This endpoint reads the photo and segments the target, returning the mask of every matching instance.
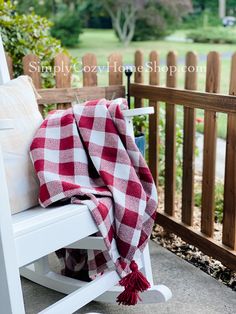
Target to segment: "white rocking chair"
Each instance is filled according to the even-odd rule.
[[[0,217],[0,312],[4,314],[21,314],[25,313],[24,303],[20,279],[20,275],[36,283],[68,295],[39,313],[61,314],[72,313],[86,304],[93,300],[116,303],[116,297],[123,288],[118,286],[119,277],[116,271],[110,271],[88,283],[66,277],[52,271],[49,267],[47,255],[63,247],[91,249],[105,249],[103,239],[89,236],[98,231],[91,215],[87,207],[83,205],[68,205],[52,208],[50,210],[44,209],[39,206],[13,215],[11,213],[2,154],[0,150],[0,180],[1,184],[0,195],[1,202]],[[151,284],[151,288],[142,295],[142,303],[153,303],[164,302],[171,298],[171,291],[165,285],[154,285],[148,247],[145,248],[139,264]],[[0,85],[10,80],[9,74],[2,42],[0,36]],[[132,133],[132,116],[142,114],[152,114],[153,108],[126,110],[125,115]],[[13,127],[15,121],[0,119],[0,130]]]

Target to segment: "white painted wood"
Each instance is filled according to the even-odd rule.
[[[154,112],[154,108],[152,107],[141,107],[143,108],[139,108],[123,110],[123,114],[126,122],[126,126],[127,132],[133,139],[134,137],[133,120],[133,118],[134,116],[145,115],[153,114]]]
[[[127,134],[131,136],[133,138],[134,138],[134,134],[133,123],[132,117],[125,117],[126,125]]]
[[[35,272],[36,273],[42,275],[46,275],[49,271],[50,273],[49,261],[48,256],[43,256],[45,257],[41,257],[37,262],[36,260],[33,264],[33,268]]]
[[[87,249],[102,250],[106,250],[106,247],[104,241],[102,237],[97,237],[92,236],[85,238],[81,240],[75,242],[67,246],[67,248],[76,249]]]
[[[10,77],[9,73],[6,59],[5,54],[5,53],[2,41],[1,34],[0,35],[0,85],[5,83],[9,81],[10,81]]]
[[[2,130],[13,129],[14,127],[14,121],[11,119],[0,119],[0,131]]]
[[[79,288],[83,287],[87,285],[87,282],[82,281],[67,277],[50,270],[45,274],[41,274],[36,271],[35,272],[34,264],[31,264],[31,265],[24,267],[23,266],[20,270],[21,275],[30,280],[41,285],[53,290],[60,292],[60,293],[69,294],[73,292]],[[113,280],[117,281],[116,282],[115,285],[117,284],[120,279],[116,271],[110,271],[111,274],[112,272]],[[98,277],[99,278],[102,276]]]
[[[142,263],[143,267],[143,272],[146,277],[148,280],[151,286],[153,286],[154,285],[153,278],[151,263],[150,257],[149,246],[148,244],[147,244],[144,250],[142,255],[141,256]]]
[[[17,267],[15,246],[11,221],[11,214],[6,181],[2,153],[0,146],[0,183],[1,181],[0,198],[1,202],[0,209],[0,312],[6,314],[24,314],[24,306],[18,267]]]
[[[166,286],[164,285],[153,285],[151,288],[144,292],[140,294],[141,299],[142,300],[137,303],[145,304],[149,304],[167,302],[172,296],[171,290]],[[124,288],[119,286],[115,286],[103,294],[96,298],[96,301],[108,303],[116,303],[115,301],[117,297],[124,289]]]
[[[30,263],[62,247],[66,246],[90,235],[98,231],[97,227],[93,219],[87,206],[81,205],[67,205],[48,209],[40,209],[40,207],[22,212],[12,216],[18,266],[21,267]]]
[[[83,287],[73,292],[67,296],[57,302],[43,311],[38,314],[70,314],[96,298],[98,296],[117,283],[117,275],[113,276],[115,272],[109,272],[97,278]]]
[[[149,115],[154,113],[154,107],[143,107],[141,108],[130,109],[124,110],[122,111],[125,118],[126,117],[131,117],[143,115]]]
[[[66,294],[69,294],[75,291],[80,287],[84,287],[87,283],[67,277],[61,275],[51,271],[44,275],[38,273],[34,271],[33,265],[31,265],[21,269],[21,273],[24,277],[50,289]],[[171,292],[169,288],[163,285],[153,285],[148,291],[141,294],[142,301],[141,303],[145,304],[154,303],[165,302],[169,300],[172,296]],[[96,301],[115,304],[118,295],[122,292],[124,288],[117,285],[120,278],[116,272],[112,271],[113,280],[117,282],[109,290],[103,293],[103,294],[96,298]]]

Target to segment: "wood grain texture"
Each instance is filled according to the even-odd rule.
[[[214,232],[215,200],[215,178],[216,156],[217,123],[216,116],[216,112],[206,110],[204,117],[204,136],[203,159],[202,188],[201,220],[201,232],[207,235],[207,236],[212,237]],[[216,52],[209,52],[207,59],[206,88],[206,91],[212,93],[218,93],[220,86],[220,55]]]
[[[6,59],[8,67],[9,75],[10,75],[10,79],[13,79],[14,78],[13,65],[13,61],[9,54],[6,52],[5,53]]]
[[[56,84],[56,88],[67,88],[71,87],[71,75],[70,64],[70,60],[69,56],[63,53],[59,53],[54,59],[54,65],[56,70],[55,80]],[[71,103],[66,103],[62,104],[58,104],[57,107],[59,109],[66,109],[70,107],[71,105]]]
[[[137,83],[143,83],[144,81],[144,73],[143,69],[144,65],[144,59],[143,52],[139,50],[135,52],[135,65],[134,82]],[[143,106],[143,102],[142,98],[136,97],[135,96],[134,103],[135,108],[138,108]]]
[[[183,147],[183,166],[182,189],[182,222],[192,227],[193,221],[194,195],[194,167],[195,145],[195,136],[196,114],[196,110],[188,107],[184,107],[184,124]],[[186,56],[186,63],[187,71],[185,77],[185,89],[190,90],[197,90],[197,73],[196,69],[197,63],[197,58],[196,54],[192,52],[188,52]],[[194,71],[190,70],[190,69],[194,68]]]
[[[153,106],[155,111],[154,110],[154,114],[150,115],[149,116],[149,167],[151,171],[153,177],[157,187],[158,185],[158,167],[159,145],[159,103],[156,101],[150,100],[149,102],[149,106]],[[159,85],[160,83],[160,74],[158,70],[159,62],[159,56],[157,52],[156,51],[152,51],[149,56],[149,63],[152,69],[149,74],[149,84],[152,85]]]
[[[83,69],[83,86],[97,86],[97,60],[95,54],[89,53],[85,55],[84,55],[82,59]]]
[[[228,247],[220,244],[216,242],[211,238],[204,235],[203,233],[197,232],[191,227],[187,225],[176,220],[176,219],[161,212],[157,212],[157,220],[156,222],[170,232],[172,232],[181,237],[185,241],[197,247],[206,254],[215,258],[231,269],[236,271],[236,252]]]
[[[167,102],[170,104],[173,103],[191,108],[197,108],[205,110],[221,112],[226,113],[236,113],[236,96],[227,95],[219,94],[215,94],[204,92],[190,91],[181,89],[164,87],[157,86],[153,86],[142,84],[131,84],[130,88],[131,96],[141,97],[145,99]]]
[[[122,85],[123,83],[123,77],[122,64],[123,66],[122,59],[122,55],[121,55],[117,53],[114,53],[110,55],[108,59],[109,65],[109,85]]]
[[[33,54],[29,54],[29,55],[24,56],[22,61],[23,63],[23,70],[24,74],[29,76],[32,78],[34,85],[37,89],[40,89],[42,85],[41,78],[40,65],[40,61],[39,57]]]
[[[226,152],[225,174],[224,197],[223,224],[223,235],[222,240],[223,244],[227,245],[236,251],[236,114],[229,114],[228,117],[227,131]],[[231,69],[231,73],[229,95],[236,95],[236,53],[232,56]]]
[[[100,87],[94,87],[72,88],[61,88],[41,89],[37,90],[42,98],[38,100],[38,104],[66,103],[70,103],[78,99],[82,99],[91,100],[97,98],[104,98],[111,99],[115,92],[117,97],[125,97],[125,86],[118,86]]]
[[[175,200],[176,175],[176,109],[174,103],[166,103],[166,112],[165,145],[165,213],[172,215],[174,214]],[[167,64],[168,70],[166,80],[166,85],[169,87],[175,88],[176,86],[177,77],[176,72],[172,72],[172,68],[173,69],[177,67],[177,57],[175,52],[169,52],[167,56]]]

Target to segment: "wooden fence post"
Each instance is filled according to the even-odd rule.
[[[143,74],[144,60],[143,53],[139,50],[135,52],[135,65],[134,82],[137,83],[143,83],[144,81],[144,72]],[[138,108],[143,106],[143,100],[140,98],[135,97],[134,101],[136,102],[134,104],[135,108]]]
[[[204,117],[204,138],[203,161],[202,196],[201,225],[201,231],[208,236],[211,237],[213,236],[214,228],[214,219],[215,203],[214,199],[215,193],[215,173],[216,151],[217,127],[216,112],[206,110]],[[213,93],[218,93],[220,85],[220,55],[216,52],[209,52],[207,59],[206,88],[206,92]]]
[[[109,63],[109,85],[121,85],[123,84],[123,80],[122,63],[122,57],[121,55],[117,53],[114,53],[110,55],[108,59]]]
[[[33,54],[30,54],[23,57],[23,70],[24,74],[29,76],[32,78],[34,85],[37,89],[40,89],[42,86],[41,80],[40,65],[40,61],[39,57]]]
[[[83,68],[83,86],[97,86],[97,62],[95,54],[89,53],[83,56],[85,57],[82,58]]]
[[[174,104],[166,103],[166,127],[165,131],[166,135],[165,144],[165,213],[169,214],[169,215],[173,216],[174,212],[175,202],[175,197],[176,175],[176,160],[175,162],[176,154],[176,109]],[[177,58],[176,53],[171,51],[167,56],[167,64],[168,68],[166,86],[174,88],[176,87],[177,75],[176,68],[177,70]]]
[[[226,148],[226,155],[225,174],[224,197],[223,224],[223,233],[222,242],[226,245],[235,250],[236,250],[236,113],[231,113],[233,114],[228,114],[227,137]],[[232,95],[236,95],[236,53],[232,56],[231,70],[231,74],[229,94]]]
[[[183,167],[182,190],[182,222],[192,227],[193,221],[194,195],[194,168],[195,146],[195,142],[196,110],[188,107],[184,107],[184,124],[183,147]],[[197,63],[197,58],[196,54],[192,52],[188,52],[186,56],[186,63],[187,71],[185,77],[185,89],[190,90],[197,90],[197,73],[196,69]],[[190,67],[192,68],[190,72]]]
[[[153,106],[155,111],[154,114],[150,115],[149,118],[149,166],[153,177],[157,187],[158,183],[158,168],[159,146],[159,114],[160,112],[159,107],[159,103],[156,101],[150,100],[149,102],[149,106]],[[160,83],[160,75],[158,67],[159,65],[159,56],[157,52],[156,51],[152,51],[149,56],[150,66],[151,66],[151,70],[149,74],[149,84],[152,85],[159,85]]]
[[[71,77],[70,60],[69,56],[63,53],[58,53],[54,59],[54,65],[55,69],[57,69],[55,74],[56,88],[67,88],[71,87]],[[58,104],[57,107],[59,109],[66,109],[70,107],[72,105],[69,103],[67,104]]]

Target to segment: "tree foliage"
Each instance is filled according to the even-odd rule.
[[[67,11],[64,13],[62,13],[56,16],[53,20],[53,25],[51,28],[51,32],[52,36],[53,36],[61,41],[62,45],[66,47],[76,47],[79,41],[79,36],[82,32],[80,15],[75,12]]]
[[[23,0],[18,2],[17,11],[22,13],[34,11],[41,16],[45,16],[49,18],[53,23],[51,30],[52,35],[58,39],[62,42],[63,46],[70,47],[74,47],[78,44],[79,36],[82,32],[82,26],[81,9],[83,6],[83,1],[81,0],[43,0]]]
[[[154,0],[149,0],[142,11],[138,16],[134,35],[133,39],[134,41],[147,40],[154,40],[167,35],[181,22],[183,16],[192,11],[191,1],[179,0],[174,1]]]
[[[55,55],[63,50],[59,41],[50,36],[50,30],[51,24],[48,20],[33,13],[31,14],[23,15],[16,13],[14,4],[13,6],[10,1],[0,0],[0,33],[1,33],[5,50],[10,54],[13,59],[14,70],[15,76],[22,74],[22,58],[29,53],[35,53],[40,59],[41,65],[46,66],[52,65]],[[53,85],[53,73],[45,73],[43,77],[43,84],[48,87]]]
[[[173,2],[172,0],[119,0],[115,1],[109,0],[102,0],[103,5],[110,16],[112,20],[112,25],[120,40],[122,42],[126,45],[133,39],[137,40],[152,39],[156,38],[165,33],[165,30],[181,19],[183,15],[191,11],[192,7],[191,0],[177,0]]]
[[[104,7],[112,19],[112,23],[113,27],[117,34],[120,41],[127,45],[132,39],[134,35],[137,18],[138,14],[144,9],[147,0],[119,0],[115,1],[109,0],[103,0],[102,2]]]

